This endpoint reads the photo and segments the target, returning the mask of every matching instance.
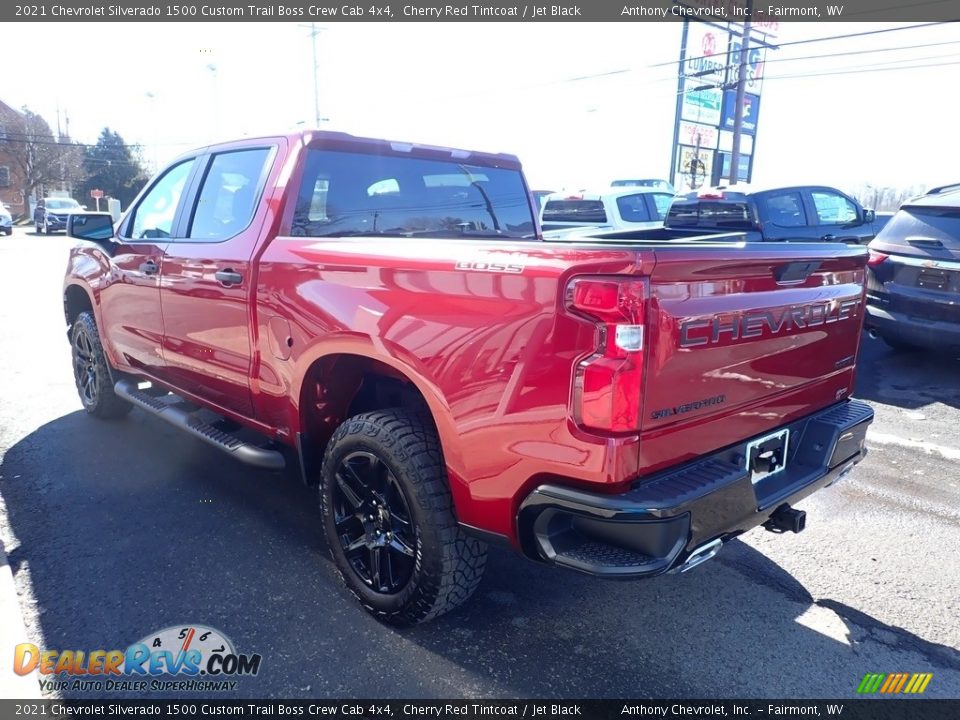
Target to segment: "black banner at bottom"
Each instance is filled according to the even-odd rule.
[[[408,720],[412,718],[432,718],[436,720],[488,720],[504,718],[588,718],[592,720],[621,720],[625,718],[768,718],[783,719],[836,717],[845,720],[955,720],[960,717],[960,700],[882,700],[851,699],[829,700],[588,700],[579,701],[527,700],[254,700],[191,699],[180,700],[0,700],[0,718],[93,717],[154,717],[203,718],[227,716],[249,718],[342,718],[346,720]]]

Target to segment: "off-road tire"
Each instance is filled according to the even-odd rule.
[[[130,410],[132,405],[114,393],[112,374],[104,352],[94,317],[90,311],[80,312],[72,324],[70,336],[71,342],[71,352],[75,382],[81,402],[87,413],[101,419],[113,419],[125,416]],[[91,389],[90,385],[83,383],[87,376],[95,386]]]
[[[393,625],[410,625],[430,620],[456,608],[470,597],[480,582],[486,562],[486,544],[464,533],[456,521],[439,439],[429,418],[403,408],[361,413],[341,423],[328,444],[322,464],[319,492],[323,526],[330,553],[345,585],[368,611],[380,620]],[[400,589],[392,593],[376,591],[347,559],[343,537],[336,525],[337,503],[343,507],[342,489],[335,491],[344,462],[359,455],[373,455],[396,481],[391,487],[399,486],[413,529],[415,554],[408,558],[410,575]]]

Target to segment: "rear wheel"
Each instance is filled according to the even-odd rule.
[[[486,561],[486,544],[463,533],[455,518],[439,441],[429,420],[401,408],[360,414],[342,423],[329,443],[323,462],[320,489],[323,525],[330,552],[346,585],[368,611],[380,619],[398,626],[426,621],[450,611],[467,600],[479,584]]]
[[[82,403],[87,413],[102,419],[117,418],[126,415],[131,408],[130,404],[115,394],[111,375],[92,313],[82,311],[74,321],[71,331],[71,343],[73,367],[76,386]]]

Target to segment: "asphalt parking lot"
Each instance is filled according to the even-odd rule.
[[[492,549],[485,579],[469,605],[426,626],[400,631],[382,626],[361,610],[340,586],[324,546],[314,494],[291,475],[263,474],[233,463],[220,453],[135,410],[126,421],[105,424],[85,417],[73,386],[59,290],[70,240],[20,229],[0,242],[0,528],[29,641],[46,648],[118,649],[168,625],[205,624],[226,632],[239,650],[263,655],[261,674],[240,680],[233,695],[244,697],[852,697],[865,672],[933,672],[926,696],[960,698],[960,363],[953,357],[893,353],[878,341],[864,339],[857,396],[873,403],[878,416],[869,436],[871,453],[849,478],[800,504],[809,513],[806,532],[779,537],[757,530],[726,546],[716,559],[684,575],[630,583],[607,582],[537,565],[503,550]]]

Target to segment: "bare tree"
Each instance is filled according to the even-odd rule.
[[[84,178],[82,148],[67,138],[56,138],[46,120],[24,107],[19,122],[8,129],[7,149],[13,162],[17,164],[23,184],[22,189],[25,199],[37,192],[43,193],[55,186],[69,189]]]
[[[888,186],[876,186],[868,183],[861,186],[853,193],[855,198],[865,207],[880,211],[896,211],[906,201],[923,193],[925,189],[924,186],[909,186],[900,188]]]

